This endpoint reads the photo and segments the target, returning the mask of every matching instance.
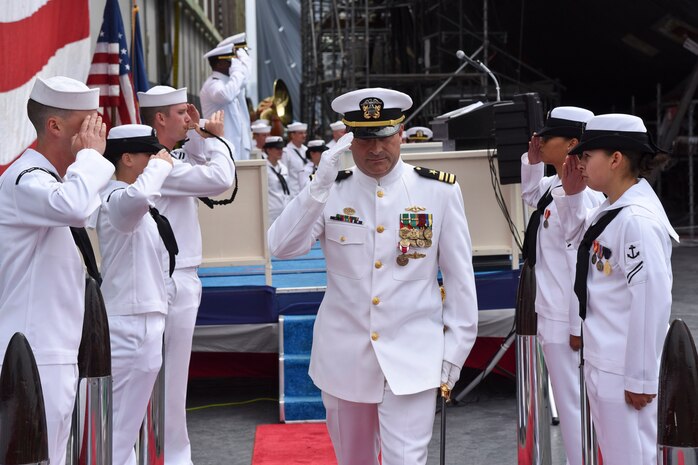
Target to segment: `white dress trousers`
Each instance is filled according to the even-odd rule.
[[[191,448],[186,425],[186,398],[189,366],[194,328],[201,297],[201,283],[197,274],[197,266],[183,269],[176,269],[172,276],[176,289],[176,294],[169,307],[165,329],[165,387],[166,391],[165,412],[165,443],[166,447],[165,460],[166,465],[191,465]]]
[[[113,405],[121,407],[113,410],[113,452],[112,461],[113,465],[135,465],[135,455],[133,447],[136,443],[153,387],[162,363],[162,343],[166,315],[156,312],[151,313],[128,315],[109,315],[109,323],[112,357]]]
[[[655,399],[639,411],[625,401],[624,390],[624,376],[598,369],[587,360],[585,366],[585,379],[591,412],[604,465],[653,465],[657,464],[657,403]]]
[[[378,457],[380,452],[382,465],[425,465],[427,460],[427,450],[431,437],[435,415],[436,391],[432,389],[409,395],[394,395],[386,381],[383,400],[379,403],[357,403],[335,397],[323,391],[322,398],[327,414],[327,426],[339,465],[379,465]]]

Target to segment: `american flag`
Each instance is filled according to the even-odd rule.
[[[140,119],[137,110],[135,93],[131,73],[131,63],[127,47],[123,23],[117,0],[107,0],[105,7],[102,26],[99,33],[95,51],[87,81],[88,87],[100,89],[100,112],[108,128],[119,125],[126,124],[139,123]]]

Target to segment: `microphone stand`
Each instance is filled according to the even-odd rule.
[[[457,53],[458,58],[462,59],[469,63],[474,67],[479,70],[488,74],[493,81],[495,85],[497,98],[497,102],[501,101],[500,90],[500,86],[498,80],[492,72],[482,61],[478,60],[473,60],[472,57],[468,57],[465,53],[460,50]],[[474,56],[479,52],[476,52],[472,55]]]
[[[464,61],[462,65],[449,77],[417,108],[404,122],[403,124],[407,125],[414,117],[418,115],[425,106],[437,95],[442,91],[445,86],[449,84],[452,79],[463,69],[470,63],[468,61]],[[474,57],[484,49],[481,45],[473,54],[472,57]]]

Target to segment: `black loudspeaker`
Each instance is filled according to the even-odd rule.
[[[543,126],[544,115],[541,102],[537,93],[526,93],[513,96],[512,100],[498,103],[494,108],[495,145],[497,150],[497,158],[500,180],[500,184],[511,184],[520,183],[521,157],[528,149],[528,143],[532,134]]]

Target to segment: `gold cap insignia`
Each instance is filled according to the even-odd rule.
[[[377,98],[369,97],[370,98],[363,99],[360,103],[361,111],[362,109],[364,119],[379,119],[381,115],[381,111],[384,104],[382,100]]]

